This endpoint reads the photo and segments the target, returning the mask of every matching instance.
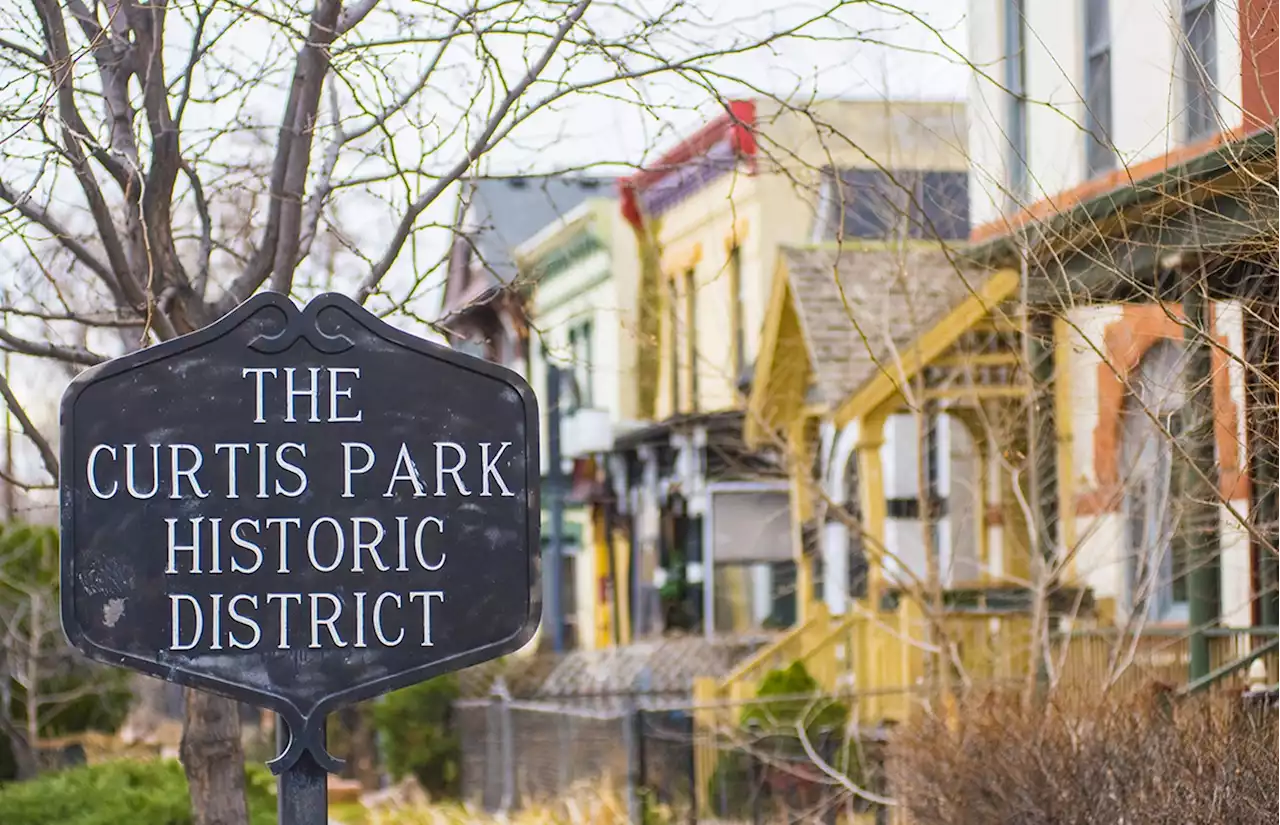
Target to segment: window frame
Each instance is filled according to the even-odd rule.
[[[1113,50],[1111,27],[1111,0],[1083,0],[1084,83],[1085,125],[1086,129],[1085,164],[1087,174],[1092,177],[1115,169],[1117,158],[1112,138],[1114,108],[1113,95],[1114,91],[1112,58]],[[1092,41],[1095,34],[1099,37],[1098,43]],[[1093,19],[1095,11],[1101,20]]]
[[[1188,142],[1205,138],[1219,131],[1217,112],[1218,97],[1217,88],[1217,0],[1181,0],[1180,30],[1182,41],[1180,51],[1183,71],[1184,121],[1184,136]],[[1208,21],[1206,55],[1200,54],[1192,37],[1192,28],[1202,19]],[[1204,105],[1203,112],[1198,106]]]
[[[696,318],[697,312],[696,275],[694,267],[688,267],[683,273],[685,328],[685,355],[689,377],[689,411],[697,413],[699,409],[699,388],[697,363],[698,351]]]
[[[1148,349],[1130,374],[1131,386],[1122,408],[1125,422],[1117,449],[1129,473],[1122,500],[1125,556],[1125,595],[1130,611],[1140,611],[1151,622],[1182,624],[1189,620],[1188,563],[1185,544],[1178,528],[1178,472],[1174,445],[1181,435],[1182,415],[1188,400],[1175,389],[1185,381],[1186,356],[1178,339],[1162,339]],[[1161,389],[1170,394],[1150,396],[1151,388]],[[1150,592],[1142,592],[1150,584]]]
[[[587,318],[571,325],[567,333],[567,348],[570,361],[568,372],[573,382],[573,397],[572,410],[592,407],[594,403],[593,344],[594,326],[591,319]]]
[[[1009,145],[1007,181],[1010,198],[1016,200],[1026,196],[1028,191],[1029,173],[1027,158],[1028,136],[1028,120],[1026,86],[1026,33],[1025,0],[1004,0],[1004,77],[1008,100],[1006,113],[1007,121],[1005,130]]]

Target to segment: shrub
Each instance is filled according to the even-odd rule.
[[[755,815],[757,805],[775,818],[820,804],[829,805],[843,794],[824,779],[820,778],[797,733],[797,724],[802,725],[810,746],[834,767],[854,781],[861,782],[860,750],[855,738],[847,737],[848,708],[843,703],[821,695],[823,689],[799,660],[784,668],[769,672],[761,682],[756,699],[743,710],[734,738],[740,746],[721,753],[707,790],[714,810],[722,816],[745,818]]]
[[[0,823],[11,825],[187,825],[192,822],[187,783],[181,765],[175,760],[138,761],[120,760],[41,775],[38,779],[0,785]],[[250,765],[247,771],[247,796],[251,825],[273,825],[276,821],[275,781],[264,766]]]
[[[459,787],[461,751],[459,739],[453,727],[452,704],[460,694],[456,677],[450,674],[391,693],[369,707],[379,734],[388,771],[397,779],[413,775],[425,790],[434,797],[456,796]]]
[[[0,624],[10,636],[0,655],[14,671],[22,671],[29,657],[36,656],[40,674],[34,688],[39,710],[37,725],[41,739],[93,731],[112,732],[122,723],[130,705],[129,677],[126,671],[93,664],[72,650],[61,633],[57,632],[60,576],[57,528],[10,523],[0,525]],[[0,667],[0,680],[8,680],[8,685],[0,684],[0,696],[8,697],[8,705],[0,704],[0,714],[7,716],[18,729],[25,729],[30,685],[9,676]],[[0,733],[0,781],[17,776],[23,764],[33,774],[38,760],[37,755]],[[64,701],[50,702],[54,696],[70,696]]]
[[[918,825],[966,822],[997,822],[1036,825],[1089,825],[1100,822],[1151,823],[1237,823],[1273,821],[1280,799],[1277,783],[1277,714],[1273,711],[1244,710],[1238,694],[1179,701],[1158,693],[1123,697],[1052,696],[1046,703],[1024,705],[1016,695],[996,694],[961,702],[949,720],[930,716],[901,725],[891,744],[889,767],[892,791]]]
[[[763,700],[750,704],[742,713],[742,723],[744,727],[754,724],[766,731],[781,730],[793,730],[796,723],[802,720],[811,740],[822,730],[840,731],[848,719],[848,708],[840,702],[819,697],[821,686],[809,673],[802,662],[796,661],[786,668],[769,672],[762,681],[756,697]]]

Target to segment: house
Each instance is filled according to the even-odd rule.
[[[1236,682],[1253,659],[1265,655],[1271,683],[1276,681],[1276,314],[1277,180],[1274,94],[1249,93],[1249,78],[1276,72],[1275,40],[1242,39],[1264,51],[1196,52],[1217,42],[1205,27],[1236,31],[1237,19],[1219,4],[1189,3],[1181,41],[1154,6],[1087,2],[1079,22],[1046,5],[972,0],[974,62],[997,69],[975,74],[969,133],[971,214],[981,220],[966,245],[940,243],[931,248],[786,248],[779,262],[746,424],[749,443],[785,439],[793,456],[791,479],[798,520],[827,538],[821,552],[796,542],[797,562],[813,570],[857,543],[869,566],[843,616],[815,596],[809,619],[759,653],[761,663],[798,649],[826,683],[873,691],[913,691],[927,675],[952,671],[928,660],[945,655],[965,682],[1007,678],[1098,684],[1144,676],[1187,683],[1187,690]],[[1081,83],[1087,37],[1118,31],[1168,34],[1165,65],[1144,76],[1118,52]],[[937,488],[904,509],[889,458],[904,441],[891,422],[904,414],[915,417],[926,457],[916,486]],[[705,701],[749,693],[761,672],[745,665],[734,678],[700,687]],[[860,708],[863,719],[899,720],[914,704],[905,694],[869,699]],[[1055,120],[1026,101],[1061,97],[1065,88],[1081,89],[1081,98],[1055,104],[1097,128]],[[1167,119],[1119,103],[1137,98],[1180,101]],[[1262,19],[1275,7],[1245,3],[1241,20]],[[1040,656],[1045,624],[1052,630],[1053,660]],[[911,523],[929,502],[930,532]],[[1211,91],[1195,86],[1208,70],[1219,74]],[[1106,162],[1097,141],[1114,134]]]
[[[806,601],[795,596],[812,582],[797,582],[792,547],[792,497],[781,452],[775,445],[748,446],[743,437],[746,390],[750,385],[774,268],[780,244],[849,237],[881,239],[887,235],[964,237],[968,230],[963,109],[955,104],[830,100],[799,109],[763,100],[740,100],[621,184],[621,212],[634,235],[637,262],[631,294],[620,296],[632,311],[632,335],[641,343],[629,364],[635,418],[649,424],[616,436],[610,450],[596,454],[597,519],[612,543],[619,620],[625,641],[665,632],[770,633],[793,624]]]
[[[1027,301],[1043,319],[1037,344],[1056,348],[1055,367],[1044,376],[1056,391],[1058,552],[1070,555],[1075,576],[1112,605],[1120,621],[1191,625],[1222,622],[1234,626],[1276,623],[1274,515],[1256,475],[1274,476],[1274,401],[1267,403],[1265,364],[1274,352],[1275,259],[1275,130],[1278,89],[1276,5],[1262,0],[1189,0],[1169,6],[1089,0],[1078,8],[998,0],[971,0],[974,62],[991,61],[999,77],[974,75],[972,119],[974,260],[988,267],[1026,267]],[[1205,477],[1177,486],[1185,452],[1197,444],[1205,455],[1195,464],[1217,464]],[[1205,499],[1199,512],[1183,512],[1179,498],[1199,494]],[[1202,405],[1200,427],[1188,433],[1189,413]],[[1056,100],[1065,118],[1029,101]]]
[[[439,323],[455,348],[525,373],[527,366],[528,331],[524,303],[528,284],[520,280],[514,254],[517,247],[552,221],[568,213],[581,201],[609,187],[606,179],[574,176],[534,176],[530,177],[473,177],[461,181],[459,217],[453,232]]]
[[[565,498],[564,528],[571,553],[565,556],[562,595],[573,648],[592,649],[618,643],[622,631],[613,596],[628,556],[609,551],[613,544],[600,510],[587,506],[596,489],[594,456],[610,451],[615,438],[639,426],[634,365],[644,344],[636,329],[636,256],[634,236],[620,215],[614,187],[605,187],[544,227],[514,250],[521,275],[531,286],[527,303],[529,318],[529,380],[538,395],[542,416],[543,476],[548,478],[551,427],[557,427],[565,490],[556,492]],[[554,373],[561,380],[553,403],[550,382]],[[554,492],[544,485],[544,510]]]
[[[1244,670],[1261,658],[1271,685],[1277,681],[1277,269],[1276,6],[1191,0],[1172,7],[1091,0],[1065,4],[970,0],[969,28],[974,75],[969,107],[970,214],[975,224],[967,245],[785,247],[777,264],[746,424],[749,444],[784,441],[793,458],[790,475],[798,522],[826,539],[820,551],[797,539],[796,562],[815,571],[856,545],[868,564],[842,615],[814,592],[806,619],[724,680],[701,680],[695,693],[706,707],[751,694],[769,667],[800,657],[825,687],[858,689],[858,717],[873,726],[905,718],[931,690],[1009,680],[1096,686],[1155,678],[1194,690],[1242,687]],[[904,441],[893,420],[914,416],[926,454],[916,486],[937,489],[904,508],[890,460]],[[929,504],[931,532],[911,523]],[[704,729],[726,721],[708,710],[699,723]]]

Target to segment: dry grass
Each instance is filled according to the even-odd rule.
[[[1054,697],[1042,705],[1024,707],[1015,696],[994,694],[966,701],[950,719],[926,718],[904,725],[894,740],[890,768],[895,793],[918,825],[997,822],[1012,825],[1095,825],[1100,822],[1133,825],[1184,825],[1275,822],[1279,805],[1276,711],[1244,711],[1237,695],[1171,702],[1157,689],[1139,695]]]
[[[583,785],[572,789],[561,798],[553,802],[528,804],[506,816],[495,815],[459,803],[430,803],[420,800],[389,802],[373,806],[364,812],[363,820],[357,821],[349,817],[340,819],[345,825],[500,825],[612,825],[628,825],[626,798],[616,787],[605,785]],[[653,821],[663,821],[660,811]]]

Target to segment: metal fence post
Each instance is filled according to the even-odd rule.
[[[515,785],[515,770],[512,725],[511,698],[504,679],[499,675],[491,688],[491,693],[498,729],[500,784],[498,812],[502,814],[508,814],[514,805]]]
[[[624,712],[621,718],[623,739],[627,770],[626,789],[626,797],[629,821],[634,825],[641,825],[643,813],[640,797],[640,788],[643,782],[643,758],[637,721],[638,716],[633,699],[628,696],[624,705]]]
[[[696,719],[694,714],[691,710],[686,717],[688,724],[688,738],[689,744],[686,769],[689,782],[689,825],[697,825],[699,814],[699,801],[706,790],[699,785],[697,768],[698,736]]]

